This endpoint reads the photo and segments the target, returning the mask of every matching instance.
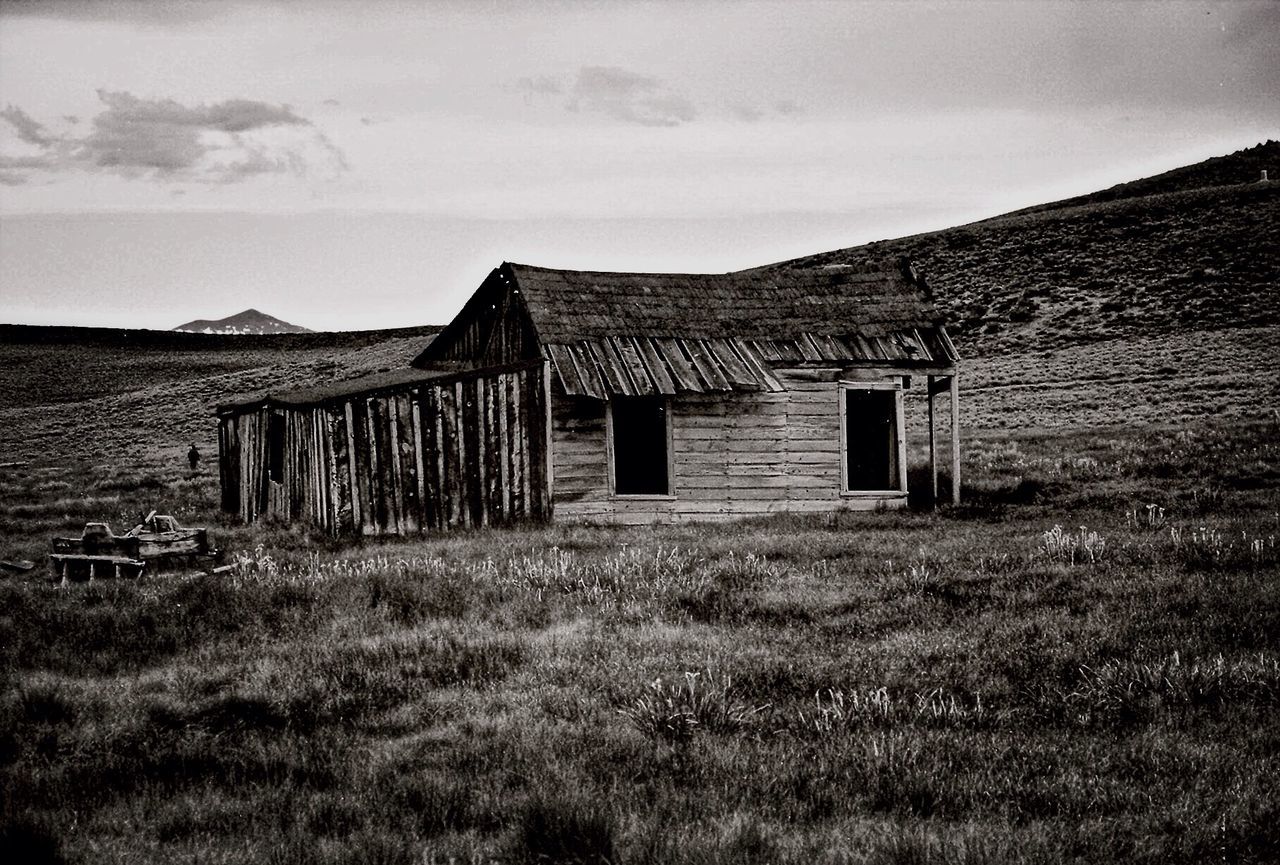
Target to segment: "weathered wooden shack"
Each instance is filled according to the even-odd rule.
[[[936,498],[939,460],[934,404],[940,393],[950,395],[950,471],[953,500],[960,496],[957,355],[923,281],[905,264],[697,275],[576,272],[505,263],[492,272],[449,326],[414,360],[412,371],[310,391],[260,398],[222,407],[220,425],[224,508],[251,520],[263,515],[310,520],[335,532],[406,533],[527,518],[641,523],[732,518],[783,511],[811,512],[903,506],[907,499],[907,468],[904,393],[916,380],[927,397],[929,459]]]
[[[545,519],[551,515],[546,416],[548,379],[544,362],[537,360],[497,365],[481,370],[399,370],[310,389],[253,396],[218,408],[222,509],[251,522],[263,517],[310,522],[335,534],[412,534],[427,530],[500,524],[523,519]]]

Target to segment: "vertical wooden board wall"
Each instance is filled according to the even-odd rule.
[[[541,366],[525,370],[485,373],[436,385],[427,382],[398,393],[358,395],[334,404],[291,408],[263,407],[221,419],[219,431],[220,465],[224,500],[250,522],[264,515],[311,522],[333,533],[412,534],[425,530],[497,524],[549,514],[545,380]],[[285,417],[283,484],[269,481],[270,442],[267,434],[273,410]]]
[[[303,447],[304,430],[300,412],[290,410],[283,412],[285,431],[284,463],[281,468],[280,495],[277,502],[278,512],[274,515],[288,522],[304,512],[306,460],[307,456]]]
[[[402,506],[402,534],[414,534],[419,532],[423,523],[420,487],[421,482],[420,467],[420,440],[416,418],[415,401],[408,392],[395,396],[397,419],[397,446],[400,458],[402,486],[401,498]]]
[[[374,509],[377,534],[387,534],[394,525],[394,508],[392,502],[392,466],[388,447],[386,405],[385,401],[376,397],[370,397],[367,401],[368,410],[371,460],[370,472],[374,497]]]
[[[351,519],[349,529],[356,534],[362,534],[364,524],[360,469],[357,443],[359,418],[352,398],[342,402],[342,432],[344,439],[345,462],[347,471],[347,484],[349,488]]]
[[[267,421],[268,411],[264,409],[254,412],[251,416],[251,423],[253,430],[254,453],[253,458],[254,471],[253,484],[253,495],[255,500],[254,517],[265,513],[269,513],[267,496],[268,491],[265,479],[268,455],[267,438],[265,428]]]
[[[527,411],[525,421],[526,435],[530,444],[528,458],[530,483],[532,499],[530,515],[536,518],[545,518],[550,512],[548,467],[547,462],[546,422],[544,412],[544,395],[543,378],[544,366],[526,371],[520,371],[524,400]]]
[[[503,385],[507,395],[508,421],[512,443],[510,456],[512,509],[514,514],[528,517],[527,431],[518,384],[518,378],[514,373],[503,377]]]
[[[428,386],[422,388],[419,394],[419,423],[422,430],[422,443],[424,482],[424,524],[434,529],[443,529],[443,505],[441,481],[442,476],[443,456],[440,447],[438,389]]]
[[[359,530],[362,535],[377,534],[377,525],[374,507],[375,494],[373,484],[371,459],[372,448],[369,436],[369,429],[367,400],[362,397],[356,397],[351,400],[353,427],[353,437],[354,449],[352,459],[357,483],[360,523]]]
[[[237,420],[241,443],[240,455],[242,471],[241,476],[241,504],[243,517],[247,522],[254,521],[258,513],[259,486],[256,482],[259,455],[257,438],[255,434],[258,418],[258,411],[239,416]]]
[[[501,524],[510,517],[503,508],[499,485],[502,473],[501,466],[504,456],[501,445],[497,411],[497,396],[501,383],[496,379],[485,383],[483,412],[485,435],[484,454],[486,510],[492,523]]]
[[[380,430],[381,444],[380,455],[385,454],[381,461],[384,490],[388,520],[384,530],[390,534],[403,534],[403,482],[401,462],[399,453],[397,403],[393,397],[382,397],[377,402],[381,419]]]
[[[444,459],[443,489],[445,498],[447,527],[454,528],[465,525],[467,521],[467,510],[461,498],[465,487],[464,451],[462,437],[459,430],[459,412],[461,387],[459,383],[439,388],[441,432],[441,449]]]
[[[388,419],[388,433],[391,465],[392,469],[390,473],[393,482],[392,499],[395,511],[395,534],[410,534],[410,529],[408,523],[410,504],[408,500],[413,483],[410,471],[406,473],[404,445],[407,443],[401,418],[401,402],[399,396],[388,396],[386,400]]]
[[[240,477],[240,445],[238,433],[237,418],[233,415],[219,418],[219,459],[221,507],[224,512],[240,515],[242,495]]]
[[[341,428],[343,422],[340,407],[329,407],[324,410],[324,446],[328,471],[327,481],[328,491],[328,505],[326,521],[326,527],[331,534],[340,534],[345,530],[349,506],[346,494],[346,468],[344,463],[345,449],[345,434]]]
[[[485,494],[484,461],[484,438],[482,402],[483,383],[481,379],[470,379],[462,382],[463,394],[461,431],[465,441],[467,483],[465,497],[468,504],[473,525],[484,526],[488,524]]]

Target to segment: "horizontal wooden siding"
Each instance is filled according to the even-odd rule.
[[[835,379],[815,382],[781,375],[788,390],[782,393],[684,395],[671,399],[673,496],[669,498],[618,497],[610,495],[605,406],[601,401],[556,397],[552,409],[556,515],[561,520],[595,520],[635,524],[726,519],[779,512],[816,512],[901,505],[906,498],[898,495],[852,498],[841,496],[841,443],[839,386]]]

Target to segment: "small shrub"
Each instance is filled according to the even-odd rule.
[[[739,731],[767,708],[767,704],[750,707],[735,699],[731,679],[718,680],[708,669],[705,673],[685,672],[683,683],[666,684],[660,678],[647,686],[643,694],[617,711],[637,729],[654,739],[675,743],[687,741],[698,728],[714,733],[729,734]]]
[[[1081,666],[1079,684],[1065,699],[1079,709],[1083,720],[1106,719],[1132,722],[1145,719],[1158,710],[1170,708],[1208,707],[1217,709],[1243,705],[1270,707],[1280,702],[1280,659],[1264,654],[1248,659],[1229,662],[1221,655],[1205,660],[1185,662],[1177,651],[1169,657],[1156,662],[1110,661],[1094,667]]]
[[[1080,526],[1077,533],[1067,533],[1061,525],[1056,525],[1042,534],[1041,552],[1051,560],[1073,565],[1079,560],[1095,564],[1101,561],[1106,551],[1106,541],[1097,531],[1090,531],[1084,526]]]

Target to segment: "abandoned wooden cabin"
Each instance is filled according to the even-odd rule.
[[[220,407],[219,434],[223,508],[251,521],[263,516],[310,521],[334,533],[392,534],[546,519],[636,523],[726,519],[782,511],[815,512],[902,506],[908,497],[904,392],[918,380],[927,399],[931,490],[937,498],[939,461],[935,400],[949,393],[951,495],[959,501],[958,357],[923,281],[905,264],[699,275],[572,272],[505,263],[493,271],[453,320],[405,370],[292,393],[266,394]]]

